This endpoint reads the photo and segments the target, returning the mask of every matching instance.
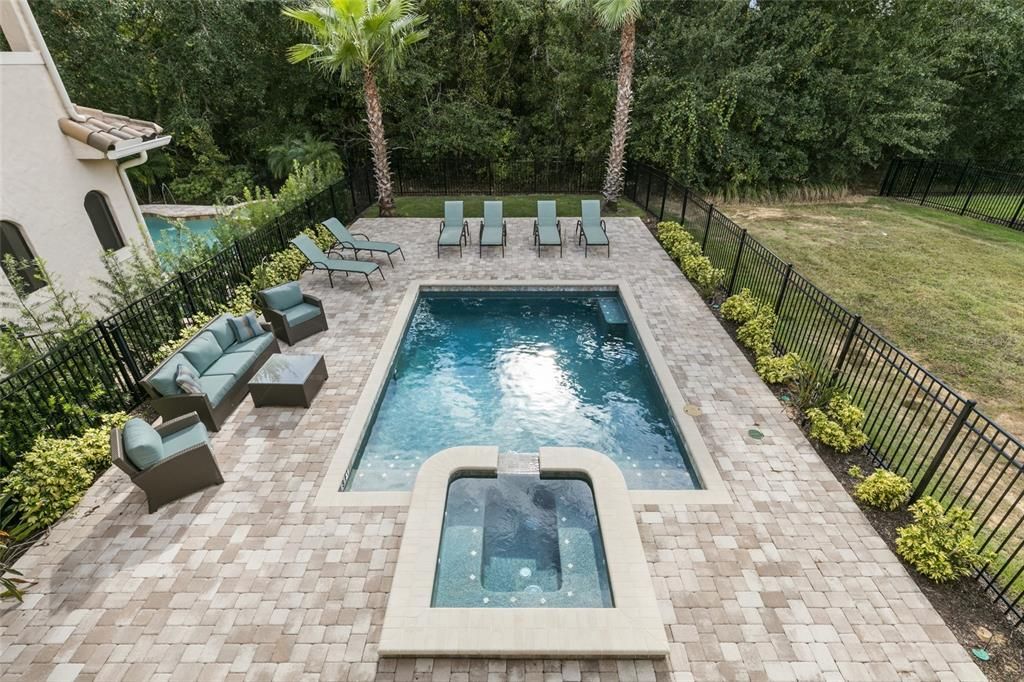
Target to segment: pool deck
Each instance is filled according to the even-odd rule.
[[[563,219],[565,258],[548,248],[540,259],[531,245],[531,220],[509,219],[506,258],[493,248],[478,259],[475,238],[462,259],[452,249],[435,258],[436,219],[362,219],[355,228],[380,240],[401,242],[405,255],[371,292],[362,277],[338,278],[332,290],[322,272],[303,275],[303,288],[323,298],[331,330],[284,351],[324,353],[330,377],[310,408],[254,408],[247,398],[212,441],[226,483],[147,515],[143,494],[116,468],[104,474],[75,510],[21,560],[17,568],[38,581],[22,603],[0,606],[0,678],[27,680],[558,680],[984,680],[984,676],[743,356],[638,219],[610,219],[611,259],[569,244],[576,219]],[[679,506],[647,504],[633,507],[671,654],[664,660],[380,659],[377,649],[406,517],[405,506],[322,508],[312,502],[410,281],[425,280],[622,280],[629,283],[685,400],[700,409],[696,422],[731,494],[730,504]],[[759,442],[746,435],[754,426],[765,434]]]

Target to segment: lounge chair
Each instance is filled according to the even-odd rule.
[[[502,201],[485,201],[484,206],[484,217],[481,221],[478,242],[481,257],[483,246],[500,246],[504,257],[505,246],[507,242],[507,227],[503,215]]]
[[[302,270],[323,270],[328,272],[329,281],[333,289],[333,272],[343,272],[346,276],[350,273],[363,274],[369,286],[373,290],[369,275],[375,271],[385,280],[383,273],[378,264],[366,261],[348,260],[328,257],[312,239],[307,234],[300,234],[290,241],[302,254],[306,258],[310,265]]]
[[[340,246],[339,252],[347,248],[352,249],[357,260],[360,251],[381,252],[386,254],[392,267],[394,267],[391,255],[397,251],[406,260],[399,244],[387,242],[370,241],[366,234],[350,232],[347,227],[336,218],[330,217],[322,223],[336,239],[336,243],[329,252]],[[356,240],[356,235],[363,238]]]
[[[437,254],[440,258],[441,247],[458,247],[462,257],[463,244],[470,242],[468,221],[463,219],[463,201],[445,201],[445,216],[440,225],[439,237],[437,243]]]
[[[542,246],[559,246],[560,256],[562,258],[562,244],[560,226],[560,222],[557,218],[556,201],[537,201],[537,218],[534,222],[534,243],[537,247],[538,256],[540,256]]]
[[[600,217],[600,200],[582,200],[581,204],[582,218],[577,223],[576,229],[578,244],[583,243],[586,257],[589,246],[606,246],[610,258],[610,244],[607,234],[606,222]]]

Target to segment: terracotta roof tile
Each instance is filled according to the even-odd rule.
[[[158,124],[86,107],[76,105],[76,109],[87,119],[80,122],[67,117],[59,119],[59,126],[64,134],[103,152],[107,152],[116,148],[140,143],[157,137],[163,130]]]

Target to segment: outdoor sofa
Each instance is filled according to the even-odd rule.
[[[249,380],[272,353],[280,353],[280,347],[268,324],[261,323],[262,333],[244,341],[239,341],[229,321],[230,315],[224,314],[213,319],[182,347],[145,376],[140,382],[150,397],[152,408],[166,421],[195,411],[209,431],[218,431],[225,421],[247,394]],[[177,384],[176,375],[181,364],[193,369],[198,376],[198,383],[203,393],[187,393]]]
[[[301,292],[298,282],[289,282],[278,286],[262,290],[257,293],[257,298],[265,319],[271,324],[275,336],[280,340],[292,345],[305,338],[328,329],[326,317],[321,300],[314,296]]]

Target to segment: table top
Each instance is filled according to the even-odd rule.
[[[308,379],[311,373],[323,356],[318,354],[285,354],[275,353],[266,361],[262,367],[250,380],[249,384],[302,384]]]

